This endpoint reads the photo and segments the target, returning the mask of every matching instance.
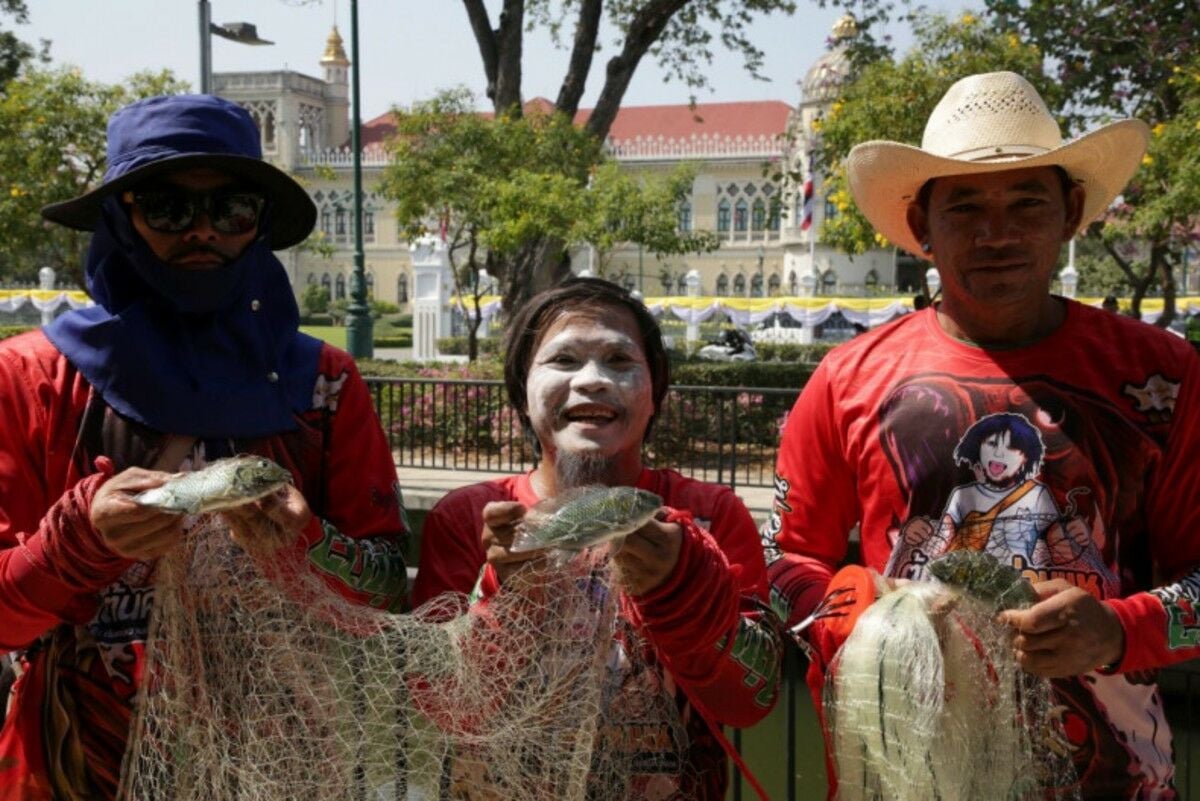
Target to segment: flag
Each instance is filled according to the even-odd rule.
[[[812,226],[814,205],[813,200],[813,181],[811,176],[804,182],[803,193],[803,201],[800,227],[802,231],[806,231]]]

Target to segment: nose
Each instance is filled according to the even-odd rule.
[[[1001,208],[990,211],[979,218],[975,233],[975,240],[977,245],[989,247],[1001,247],[1016,243],[1019,239],[1019,230],[1016,222],[1006,209]]]
[[[199,210],[196,217],[193,221],[191,226],[185,231],[183,236],[185,241],[198,241],[211,242],[217,240],[220,234],[213,226],[207,211],[203,210]]]
[[[576,373],[572,381],[573,388],[583,391],[595,391],[608,388],[612,385],[612,378],[605,366],[598,359],[587,359]]]

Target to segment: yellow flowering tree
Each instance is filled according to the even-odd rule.
[[[0,96],[0,212],[0,279],[33,281],[41,267],[50,266],[62,277],[71,277],[82,287],[83,251],[89,236],[42,220],[39,211],[44,205],[73,197],[100,183],[105,167],[106,126],[108,117],[120,106],[142,97],[182,91],[187,88],[168,72],[137,74],[120,86],[88,81],[77,69],[26,68],[6,85]]]
[[[821,191],[838,212],[824,221],[820,233],[821,240],[852,254],[887,245],[856,208],[849,194],[843,165],[844,158],[855,144],[874,139],[886,139],[920,145],[925,122],[934,106],[953,82],[968,74],[998,70],[1013,70],[1030,78],[1052,107],[1059,94],[1053,84],[1041,76],[1041,54],[1035,47],[1022,43],[1012,30],[989,24],[969,13],[954,19],[939,15],[921,15],[914,19],[915,45],[902,59],[883,58],[860,68],[856,78],[845,85],[822,119],[816,153],[818,171],[827,174]]]

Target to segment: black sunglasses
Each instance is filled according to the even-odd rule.
[[[137,205],[148,227],[155,231],[166,233],[180,233],[192,227],[201,211],[205,213],[214,229],[224,234],[243,234],[255,229],[266,201],[263,195],[242,189],[221,188],[205,192],[193,192],[172,188],[134,190],[131,194],[133,203]]]

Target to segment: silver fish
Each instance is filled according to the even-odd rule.
[[[518,529],[510,551],[517,552],[547,549],[582,550],[606,541],[624,536],[638,529],[651,519],[662,506],[662,499],[654,493],[630,487],[585,487],[569,491],[555,498],[545,500],[530,508]]]
[[[178,474],[159,487],[147,490],[133,497],[135,503],[168,512],[183,514],[194,514],[212,512],[239,506],[269,495],[292,480],[291,473],[270,459],[261,456],[243,455],[218,460],[200,470]]]

